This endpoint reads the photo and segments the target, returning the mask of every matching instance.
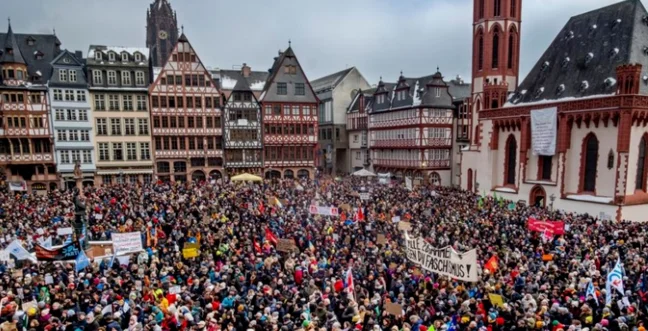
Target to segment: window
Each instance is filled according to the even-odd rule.
[[[76,93],[76,99],[77,101],[81,101],[85,102],[86,100],[86,92],[82,90],[77,90]]]
[[[126,111],[132,111],[133,109],[133,96],[131,95],[124,95],[122,96],[123,100],[123,110]]]
[[[494,0],[494,16],[501,16],[501,0]]]
[[[112,143],[113,160],[117,160],[122,161],[123,159],[123,154],[122,143]]]
[[[167,116],[162,116],[162,128],[167,128],[169,127],[169,123],[168,118]]]
[[[76,82],[77,80],[77,74],[76,70],[72,69],[70,69],[69,72],[69,81],[72,82]]]
[[[277,94],[280,95],[287,95],[287,83],[277,83]]]
[[[145,111],[147,110],[147,106],[146,97],[145,95],[138,95],[137,98],[137,110],[140,111]]]
[[[203,117],[201,116],[197,116],[196,119],[196,128],[203,128]]]
[[[93,70],[92,72],[93,80],[93,84],[95,85],[99,85],[103,84],[103,79],[101,70]]]
[[[128,60],[128,53],[124,52],[120,54],[122,55],[121,56],[122,62],[128,62],[129,58]]]
[[[141,86],[145,85],[145,75],[143,71],[138,71],[134,74],[136,74],[136,85]]]
[[[106,110],[105,96],[103,95],[94,95],[95,103],[95,110],[101,111]]]
[[[541,156],[543,155],[539,156],[539,166],[540,178],[538,179],[545,180],[551,180],[552,166],[552,156]]]
[[[134,56],[134,58],[136,62],[140,62],[141,60],[141,54],[139,53],[135,53]]]
[[[115,53],[111,52],[109,52],[108,55],[109,61],[115,61],[116,55]]]
[[[78,110],[78,115],[79,113],[78,120],[81,121],[88,121],[88,115],[87,110],[83,109],[79,109],[81,110]]]
[[[67,141],[67,135],[65,130],[57,130],[57,137],[58,141]]]
[[[70,164],[70,158],[69,151],[65,150],[61,150],[63,151],[60,151],[61,163],[64,164]]]
[[[514,18],[516,17],[517,11],[517,0],[510,0],[510,16]]]
[[[55,101],[62,101],[63,99],[62,94],[62,90],[58,89],[54,89],[53,92],[53,96]]]
[[[584,167],[581,186],[583,191],[590,192],[594,192],[596,187],[597,164],[598,158],[598,152],[599,144],[598,140],[594,134],[590,133],[585,139],[584,144],[584,152],[583,150],[584,158],[584,165],[580,165]]]
[[[127,149],[127,160],[131,161],[136,160],[137,160],[137,152],[136,143],[134,142],[128,142],[130,143],[126,143]]]
[[[492,68],[496,70],[499,66],[499,37],[500,35],[498,27],[495,27],[494,34],[493,34],[492,55]]]
[[[515,53],[514,44],[514,33],[515,32],[511,31],[509,36],[508,45],[507,61],[507,65],[508,69],[512,69],[513,67],[514,51]]]
[[[102,161],[109,161],[109,150],[108,143],[100,143],[98,144],[99,152],[99,160]]]
[[[90,150],[84,150],[83,153],[83,163],[88,164],[92,163],[92,154]]]
[[[148,119],[146,118],[140,118],[138,119],[139,135],[147,135],[149,134],[148,123]]]
[[[646,151],[648,147],[648,136],[644,135],[641,140],[639,146],[639,150],[637,163],[636,182],[635,188],[638,190],[646,190],[646,171],[647,167],[646,160]]]
[[[73,150],[71,151],[72,157],[72,163],[81,162],[81,154],[79,150]]]
[[[607,164],[607,168],[611,170],[614,166],[614,157],[615,157],[614,153],[612,149],[611,148],[608,154]]]
[[[65,119],[65,110],[63,109],[56,109],[55,112],[55,120],[58,121],[64,121]]]
[[[193,108],[193,97],[191,96],[187,96],[186,98],[186,102],[187,108]]]
[[[65,100],[68,101],[75,101],[74,91],[72,90],[65,90]]]
[[[305,116],[309,116],[310,114],[310,106],[306,105],[302,107],[302,114]]]
[[[107,71],[107,79],[108,85],[117,85],[117,76],[116,71],[112,70],[108,70],[110,71]]]
[[[197,96],[193,98],[195,99],[194,100],[195,108],[202,108],[202,98],[201,96]]]
[[[90,141],[89,132],[89,130],[80,130],[80,135],[81,141]]]
[[[119,118],[111,118],[111,135],[121,135],[121,119]]]
[[[39,94],[30,94],[30,102],[33,104],[37,104],[41,103],[41,95]]]
[[[70,130],[69,133],[69,140],[72,141],[79,141],[79,134],[78,130]]]
[[[135,127],[135,119],[131,118],[125,118],[124,121],[125,135],[134,135],[136,134]]]
[[[479,17],[480,19],[484,17],[484,11],[485,7],[484,0],[479,0]]]
[[[106,118],[96,118],[97,135],[108,135],[107,122]]]
[[[102,53],[98,51],[95,51],[95,60],[100,61],[98,60],[102,60]]]
[[[295,86],[295,95],[301,95],[301,96],[305,95],[305,84],[303,83],[296,83]]]
[[[128,71],[121,71],[121,75],[122,83],[123,86],[127,86],[131,85],[131,73]]]
[[[109,110],[119,110],[119,95],[109,95]]]
[[[149,160],[151,159],[150,150],[150,144],[147,142],[143,142],[141,143],[140,144],[140,159],[143,160]]]
[[[284,105],[283,108],[283,115],[287,116],[290,115],[290,106],[288,105]]]
[[[76,110],[72,109],[68,109],[66,113],[67,114],[66,119],[69,121],[77,121]]]
[[[292,115],[297,116],[300,114],[299,107],[300,106],[294,105],[292,107]]]
[[[169,162],[157,162],[157,169],[158,173],[169,173],[170,171],[170,167]]]
[[[63,82],[67,82],[68,78],[68,71],[65,69],[60,69],[58,70],[59,74],[59,80]]]
[[[516,163],[517,150],[517,146],[515,138],[513,135],[510,135],[506,143],[506,175],[505,184],[510,185],[515,185],[516,171],[517,161]]]

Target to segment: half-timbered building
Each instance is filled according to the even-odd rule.
[[[354,172],[362,169],[373,170],[371,162],[369,146],[368,113],[371,112],[374,100],[373,95],[377,88],[370,89],[360,90],[355,94],[347,110],[346,123],[346,127],[349,138],[349,148],[351,157],[351,171]],[[393,88],[394,83],[384,83],[387,89]]]
[[[645,45],[639,41],[648,36],[648,13],[641,1],[628,0],[572,17],[558,34],[520,85],[516,84],[519,48],[520,1],[502,1],[492,0],[476,1],[474,29],[475,42],[473,76],[473,120],[469,148],[462,153],[462,187],[471,190],[497,194],[513,200],[523,200],[530,204],[581,213],[592,213],[604,219],[648,221],[645,211],[648,200],[648,134],[646,130],[648,119],[648,58]]]
[[[151,107],[152,129],[155,160],[155,171],[159,181],[199,181],[208,178],[221,178],[223,169],[223,155],[221,109],[221,100],[219,91],[210,74],[200,60],[197,53],[183,32],[165,64],[157,74],[153,83],[149,88]]]
[[[57,189],[59,180],[56,172],[50,117],[50,109],[46,86],[52,71],[50,62],[61,52],[60,47],[61,43],[55,35],[33,34],[14,34],[10,23],[7,32],[0,35],[0,165],[10,189],[17,191],[44,192],[50,189]]]
[[[318,100],[293,50],[290,47],[276,57],[263,91],[260,97],[263,111],[264,161],[265,176],[269,178],[284,177],[282,178],[311,177],[315,176],[315,150],[317,146],[317,112]]]
[[[454,86],[445,82],[441,73],[438,70],[435,74],[418,78],[406,78],[402,74],[393,86],[380,81],[374,93],[368,120],[370,156],[375,172],[390,173],[397,177],[411,177],[416,181],[428,180],[435,185],[452,185],[452,175],[453,171],[451,154],[453,146],[453,110],[456,109],[455,100],[451,90]]]

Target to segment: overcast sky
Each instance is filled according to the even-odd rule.
[[[357,67],[371,84],[375,84],[382,75],[386,81],[395,81],[402,69],[405,76],[414,77],[433,73],[438,65],[445,76],[449,78],[459,74],[466,78],[471,74],[471,32],[473,0],[174,0],[170,0],[184,31],[206,66],[227,68],[247,62],[254,70],[268,70],[278,50],[287,48],[289,39],[310,80],[353,66]],[[145,43],[146,11],[152,0],[0,0],[0,13],[11,17],[14,31],[18,33],[50,33],[54,27],[63,47],[72,50],[83,50],[85,55],[90,44],[118,45],[144,47]],[[613,3],[618,0],[523,0],[521,66],[521,79],[527,73],[566,22],[569,17]],[[6,25],[0,25],[0,31],[6,31]]]

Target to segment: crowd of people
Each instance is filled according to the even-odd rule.
[[[174,330],[384,330],[503,330],[645,330],[648,294],[646,276],[646,236],[648,227],[640,223],[602,221],[595,216],[573,214],[510,202],[452,188],[419,186],[410,191],[402,185],[382,185],[370,179],[348,177],[340,180],[276,180],[253,183],[221,181],[91,187],[81,190],[80,197],[87,209],[87,240],[107,241],[115,233],[140,231],[144,250],[118,262],[109,256],[92,258],[89,265],[80,269],[72,261],[46,262],[27,259],[0,262],[0,331],[25,330],[107,331]],[[45,237],[53,237],[55,245],[66,239],[57,237],[57,229],[71,226],[76,216],[74,191],[55,191],[43,196],[5,192],[0,193],[0,248],[17,240],[31,253]],[[404,233],[393,220],[394,215],[412,224],[408,236],[424,238],[432,247],[452,246],[458,253],[476,249],[480,269],[478,282],[465,282],[430,272],[407,260]],[[566,234],[547,237],[545,233],[529,231],[527,221],[530,216],[542,220],[564,220]],[[606,277],[618,261],[623,265],[624,292],[606,293]],[[310,212],[311,204],[339,207],[340,216],[315,215]],[[182,249],[188,244],[198,244],[199,256],[186,258]],[[495,269],[486,270],[483,265],[495,255],[499,262]],[[294,245],[278,249],[280,239],[294,239]],[[503,303],[492,303],[488,294],[500,294]],[[401,306],[401,311],[386,308],[395,302]],[[370,199],[360,199],[366,191]]]

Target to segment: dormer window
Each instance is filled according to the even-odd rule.
[[[589,85],[589,84],[587,80],[585,80],[581,82],[580,87],[580,91],[583,92],[588,89]]]
[[[591,52],[590,52],[586,55],[585,60],[585,64],[589,64],[594,57],[594,54]]]
[[[29,38],[28,36],[27,43],[29,46],[33,46],[35,44],[35,40],[31,35]]]
[[[558,94],[556,95],[561,95],[565,90],[565,86],[564,84],[560,84],[557,89],[556,93]]]
[[[111,52],[109,54],[108,52],[109,61],[115,61],[116,55],[115,53]]]
[[[38,51],[34,51],[34,55],[36,60],[42,60],[44,56],[45,55],[41,52],[37,50]]]
[[[550,62],[549,61],[545,61],[542,65],[541,67],[541,71],[546,71],[549,67],[550,66]]]
[[[383,104],[385,101],[385,95],[383,94],[381,94],[377,96],[377,98],[376,102],[379,104]]]
[[[562,62],[561,65],[564,69],[565,68],[568,66],[570,62],[570,58],[569,57],[565,57]]]
[[[139,61],[137,62],[141,61],[141,54],[139,53],[135,53],[134,55],[135,61]]]
[[[124,52],[121,54],[121,58],[122,62],[128,62],[128,53]]]
[[[96,52],[95,55],[95,60],[99,61],[102,60],[102,53],[100,52]]]

